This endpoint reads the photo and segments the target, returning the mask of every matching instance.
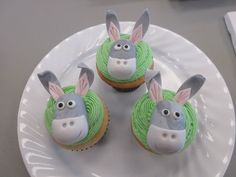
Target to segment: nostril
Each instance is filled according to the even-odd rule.
[[[64,122],[62,125],[63,128],[66,128],[67,124]]]
[[[162,135],[165,139],[167,137],[167,133],[163,133]]]
[[[70,126],[73,126],[74,125],[74,121],[70,121]]]
[[[120,64],[120,61],[118,59],[117,64]]]
[[[124,63],[125,66],[127,63],[127,61],[122,62]]]
[[[175,133],[174,135],[173,133],[171,136],[172,139],[175,139],[176,137]]]

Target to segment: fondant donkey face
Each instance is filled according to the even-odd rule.
[[[162,93],[161,82],[161,77],[160,72],[150,79],[146,78],[146,81],[149,93],[150,98],[157,103],[154,111],[151,118],[151,124],[148,131],[147,137],[147,141],[149,146],[154,152],[159,153],[173,153],[179,151],[184,148],[186,135],[185,124],[185,119],[184,114],[182,110],[182,105],[188,101],[202,86],[205,80],[203,76],[199,75],[195,75],[186,80],[178,90],[175,97],[173,101],[168,101],[163,99]]]
[[[89,69],[86,65],[82,64],[78,67],[81,68],[80,76],[76,85],[75,93],[71,93],[65,94],[61,87],[59,82],[56,77],[52,72],[48,71],[38,74],[39,79],[44,87],[50,94],[55,101],[56,101],[55,116],[52,122],[52,135],[54,139],[58,142],[62,144],[72,144],[79,141],[83,139],[87,136],[89,128],[88,126],[87,115],[85,105],[82,96],[86,95],[93,81],[94,77],[93,71]]]
[[[106,25],[108,34],[111,40],[114,42],[112,46],[109,54],[108,65],[108,71],[110,75],[116,79],[120,80],[124,80],[128,79],[133,75],[136,70],[136,61],[135,44],[139,42],[142,39],[146,32],[148,28],[149,24],[149,15],[147,10],[145,10],[143,14],[141,16],[137,21],[133,29],[130,39],[120,39],[120,27],[119,22],[117,16],[114,11],[109,10],[111,11],[107,11],[106,18]]]

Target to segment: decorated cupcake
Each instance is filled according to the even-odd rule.
[[[195,95],[197,91],[201,88],[205,81],[204,77],[200,75],[195,75],[191,77],[183,83],[176,93],[172,91],[168,90],[163,90],[161,87],[161,77],[160,73],[152,72],[148,71],[145,77],[145,81],[148,89],[148,93],[139,98],[133,108],[132,115],[132,131],[138,142],[146,149],[154,153],[161,154],[168,154],[177,152],[182,150],[189,146],[192,142],[196,134],[198,122],[197,121],[197,116],[195,111],[191,104],[187,102],[191,97]]]
[[[74,150],[83,150],[94,145],[102,138],[105,133],[108,126],[109,118],[108,111],[105,105],[101,99],[94,92],[89,89],[94,79],[94,75],[93,71],[83,64],[80,64],[79,67],[81,70],[79,78],[77,84],[74,86],[69,86],[62,88],[57,78],[52,72],[48,71],[38,74],[39,79],[44,87],[49,93],[51,96],[47,104],[47,107],[45,113],[45,125],[49,133],[52,137],[54,141],[62,147],[67,149]]]
[[[144,83],[144,74],[147,69],[152,67],[153,63],[153,58],[152,51],[148,44],[142,40],[149,27],[149,15],[146,9],[141,16],[137,21],[134,27],[131,35],[127,34],[120,34],[120,27],[118,19],[114,11],[108,11],[106,15],[106,23],[107,31],[109,36],[101,46],[97,49],[96,60],[97,71],[102,80],[114,88],[120,91],[128,91],[133,90],[137,88]]]

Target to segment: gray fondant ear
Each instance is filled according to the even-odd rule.
[[[145,74],[145,82],[148,89],[148,91],[150,87],[150,83],[153,78],[161,87],[162,84],[161,75],[159,71],[155,70],[147,69],[146,73]]]
[[[81,62],[78,66],[78,68],[81,68],[81,70],[79,78],[81,78],[81,76],[85,73],[86,73],[88,77],[89,85],[91,86],[94,80],[94,74],[93,70],[89,68],[86,64],[82,63]]]
[[[178,103],[183,104],[197,93],[200,89],[204,83],[206,79],[201,75],[198,74],[191,77],[184,82],[178,90],[176,94],[175,99]]]
[[[81,70],[80,74],[79,79],[76,86],[76,90],[75,92],[82,96],[85,96],[87,93],[94,80],[94,74],[93,70],[91,70],[88,66],[83,63],[80,63],[78,66],[78,68],[81,68]]]
[[[45,71],[43,72],[38,74],[38,77],[40,81],[44,87],[50,94],[54,99],[55,100],[56,100],[63,95],[64,95],[64,92],[60,85],[60,84],[56,76],[50,71]]]
[[[53,83],[59,86],[60,87],[61,87],[59,82],[56,76],[50,71],[45,71],[41,73],[39,73],[37,74],[40,81],[46,90],[49,92],[49,82]]]
[[[118,18],[115,12],[111,10],[108,10],[106,14],[106,26],[108,34],[111,40],[115,41],[120,39],[120,27]]]
[[[131,37],[131,41],[134,43],[136,43],[142,39],[147,31],[149,26],[149,16],[148,9],[145,9],[144,13],[143,13],[137,21],[133,29]]]
[[[157,103],[162,100],[163,100],[161,84],[162,80],[161,82],[161,76],[160,72],[156,72],[152,70],[150,70],[146,72],[145,77],[145,81],[147,86],[150,99]]]

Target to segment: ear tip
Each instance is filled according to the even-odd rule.
[[[115,16],[117,19],[117,15],[115,11],[111,9],[107,9],[109,10],[106,10],[106,16],[107,18],[111,16]]]
[[[194,77],[200,81],[202,81],[203,84],[206,80],[206,79],[203,75],[199,74],[195,75]]]
[[[41,78],[43,75],[43,73],[37,73],[38,78]]]
[[[114,13],[114,10],[112,9],[107,9],[106,12],[107,14]]]
[[[147,84],[154,78],[160,78],[161,80],[161,74],[159,70],[155,70],[147,69],[145,73],[144,80],[145,78],[145,83]],[[160,84],[161,86],[161,83]]]
[[[80,68],[88,68],[88,66],[84,63],[82,62],[78,64],[77,67]]]
[[[149,15],[150,17],[149,13],[149,9],[147,7],[144,11],[142,16],[145,16],[146,20],[148,20],[149,23]]]
[[[149,9],[147,7],[144,11],[145,14],[149,15]]]
[[[53,75],[53,73],[51,71],[47,70],[40,73],[37,73],[38,78],[42,78],[46,76],[47,75]]]

